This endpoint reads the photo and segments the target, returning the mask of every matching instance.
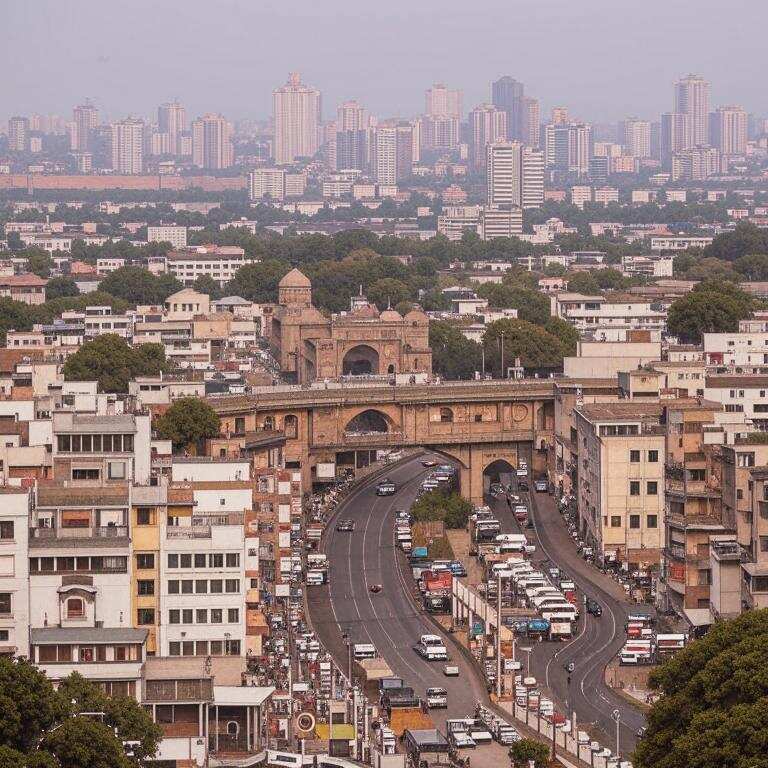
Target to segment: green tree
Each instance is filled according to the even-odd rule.
[[[703,333],[712,332],[728,332],[738,330],[738,321],[744,317],[735,301],[726,295],[713,292],[698,292],[694,291],[676,300],[669,308],[667,326],[669,333],[679,337],[682,342],[697,344],[701,342]]]
[[[483,339],[485,350],[486,370],[492,372],[496,376],[502,376],[502,337],[503,339],[504,369],[513,365],[515,358],[519,358],[525,368],[561,368],[567,351],[560,339],[542,328],[522,320],[504,319],[488,324]]]
[[[0,343],[5,344],[6,338],[6,334],[8,330],[31,330],[33,323],[34,312],[28,305],[11,299],[7,297],[0,297]]]
[[[99,285],[100,290],[122,299],[134,306],[141,304],[153,305],[162,303],[168,296],[182,288],[181,283],[169,274],[156,276],[140,266],[124,266],[108,274]]]
[[[749,281],[764,281],[768,280],[768,254],[755,254],[742,257],[736,260],[733,265],[734,269]]]
[[[82,716],[68,718],[43,738],[42,747],[55,756],[62,768],[135,768],[136,763],[127,757],[120,741],[109,726],[90,718]]]
[[[575,327],[563,319],[558,317],[553,316],[548,319],[543,328],[558,339],[562,345],[564,353],[569,356],[576,356],[577,346],[580,336]]]
[[[46,286],[46,301],[64,297],[75,297],[80,295],[77,285],[71,277],[64,276],[56,277],[49,280]]]
[[[49,277],[53,266],[53,259],[47,251],[39,248],[27,248],[21,255],[27,257],[28,267],[29,271],[43,278]]]
[[[156,376],[167,368],[161,345],[155,344],[130,347],[124,339],[114,334],[104,334],[85,344],[75,353],[67,358],[63,368],[65,379],[69,381],[84,381],[97,380],[101,391],[112,393],[126,393],[128,389],[128,382],[138,376]],[[150,347],[145,351],[144,346]]]
[[[393,307],[400,302],[407,301],[412,298],[411,293],[407,285],[400,280],[393,278],[381,278],[370,285],[367,290],[367,298],[381,310],[385,309],[389,306]]]
[[[200,275],[194,282],[192,286],[194,290],[207,295],[213,300],[217,299],[221,297],[221,289],[218,283],[209,275]]]
[[[590,295],[600,294],[600,287],[595,277],[589,272],[576,272],[567,276],[568,290],[575,293],[580,293]]]
[[[640,768],[767,768],[766,735],[768,731],[768,609],[748,611],[735,620],[715,623],[705,637],[692,643],[650,674],[650,685],[661,694],[649,713],[647,731],[633,755],[633,764]]]
[[[473,509],[472,504],[456,492],[444,492],[443,490],[437,489],[424,494],[415,501],[411,509],[415,522],[436,521],[442,520],[448,529],[458,529],[465,528]]]
[[[494,308],[516,308],[518,312],[518,318],[541,326],[546,323],[550,316],[550,300],[540,292],[528,288],[500,284],[487,283],[480,286],[477,290],[478,296],[488,299],[490,306]]]
[[[429,344],[432,351],[432,366],[435,373],[446,379],[452,380],[459,379],[471,379],[477,371],[481,370],[482,360],[482,350],[480,345],[466,338],[456,326],[446,321],[431,321],[429,325]]]
[[[185,397],[177,400],[156,422],[157,431],[163,438],[171,440],[175,447],[179,448],[198,443],[207,438],[212,438],[219,434],[219,419],[213,408],[207,402],[195,397]]]
[[[549,746],[540,742],[530,739],[521,739],[513,744],[509,751],[509,755],[513,768],[527,768],[533,759],[535,768],[548,768],[551,751]]]
[[[259,263],[247,264],[239,269],[232,280],[226,285],[225,292],[229,295],[235,295],[259,303],[276,302],[278,297],[278,283],[291,268],[287,262],[272,259],[268,259]]]
[[[752,254],[768,254],[768,235],[765,231],[750,223],[739,223],[732,232],[727,232],[715,237],[712,243],[703,250],[705,255],[732,262],[744,256]]]

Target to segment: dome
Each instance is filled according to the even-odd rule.
[[[374,319],[379,317],[379,312],[375,305],[369,304],[359,304],[351,311],[350,316],[356,318]]]
[[[294,268],[287,273],[280,281],[278,285],[281,288],[311,288],[311,282],[307,276],[298,269]]]
[[[407,313],[404,318],[406,322],[413,323],[423,323],[428,322],[428,317],[421,309],[415,308]]]
[[[380,320],[384,322],[401,322],[403,318],[400,313],[395,310],[391,309],[387,309],[382,312],[380,316]]]

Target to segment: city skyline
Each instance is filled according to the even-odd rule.
[[[749,35],[758,35],[759,16],[768,12],[740,0],[725,11],[708,2],[695,4],[698,33],[695,47],[679,43],[695,5],[687,0],[670,8],[654,2],[633,22],[635,39],[644,39],[656,49],[639,46],[636,54],[623,45],[622,20],[600,12],[605,0],[592,0],[576,9],[558,0],[540,8],[524,1],[513,8],[489,0],[470,11],[435,9],[431,0],[398,19],[399,3],[371,18],[351,15],[337,0],[324,4],[322,14],[307,4],[305,13],[291,15],[291,46],[280,45],[280,35],[266,35],[253,50],[242,44],[242,30],[252,24],[262,28],[281,24],[286,12],[270,1],[254,9],[237,0],[229,3],[230,14],[202,23],[201,8],[170,2],[148,14],[149,3],[139,0],[125,24],[125,38],[114,39],[109,26],[113,20],[109,10],[85,1],[79,13],[67,16],[49,0],[38,0],[34,14],[19,5],[5,10],[5,26],[14,31],[4,52],[9,64],[22,57],[21,40],[35,39],[49,54],[45,59],[24,55],[24,65],[6,85],[1,116],[52,112],[68,116],[73,106],[90,98],[109,120],[151,115],[159,104],[178,98],[192,118],[214,110],[233,120],[269,118],[273,90],[285,81],[288,71],[297,71],[323,94],[324,120],[331,119],[337,105],[354,98],[379,117],[410,116],[423,113],[425,89],[438,82],[462,91],[464,115],[478,104],[491,101],[491,82],[509,74],[540,100],[543,114],[563,103],[578,119],[597,123],[619,121],[631,114],[649,120],[674,108],[670,94],[674,83],[691,72],[701,73],[712,85],[710,104],[742,104],[748,112],[763,113],[761,95],[750,76],[758,62],[750,59]],[[334,23],[345,44],[332,54],[326,42]],[[731,26],[738,26],[740,44],[737,52],[724,44]],[[482,59],[474,56],[466,38],[481,40]],[[749,10],[751,23],[746,30],[738,22],[740,9]],[[371,22],[378,26],[373,40],[363,32]],[[615,66],[605,66],[609,61],[621,62],[620,80]],[[448,53],[452,47],[466,51],[463,56]],[[513,23],[524,17],[523,33]],[[140,55],[136,40],[142,40],[145,54]],[[199,38],[201,29],[206,33],[205,46]],[[171,24],[177,35],[164,34]],[[542,49],[558,52],[541,57]],[[381,66],[388,56],[394,66]]]

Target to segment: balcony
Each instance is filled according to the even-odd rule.
[[[103,547],[128,545],[129,527],[125,525],[109,525],[107,526],[92,526],[63,528],[59,527],[47,528],[30,528],[30,547],[58,546],[76,546]]]
[[[195,525],[193,526],[168,526],[166,529],[166,538],[171,539],[204,539],[211,538],[211,525]]]

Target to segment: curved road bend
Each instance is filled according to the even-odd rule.
[[[398,486],[395,496],[379,497],[374,493],[380,477],[364,482],[342,505],[326,535],[325,548],[329,562],[329,585],[308,588],[308,599],[313,627],[341,668],[346,669],[347,653],[341,633],[347,633],[353,643],[372,643],[397,676],[402,677],[422,698],[427,687],[444,687],[448,692],[448,710],[432,712],[438,723],[445,711],[445,717],[464,717],[472,714],[476,702],[486,699],[485,690],[466,659],[449,645],[450,663],[460,667],[459,678],[448,678],[443,673],[444,662],[425,662],[413,649],[421,634],[435,634],[435,627],[426,616],[414,610],[408,590],[414,590],[411,575],[406,572],[393,541],[395,510],[409,508],[416,496],[420,482],[429,471],[420,465],[423,455],[393,469],[388,476]],[[340,519],[353,519],[356,527],[352,533],[336,532],[334,523]],[[374,595],[368,590],[369,584],[384,584],[382,592]]]
[[[531,672],[553,695],[565,713],[568,701],[577,714],[577,723],[591,724],[602,742],[615,746],[615,723],[610,714],[618,708],[621,717],[620,744],[623,753],[627,754],[635,747],[637,730],[645,725],[645,715],[604,683],[604,668],[624,644],[626,619],[633,607],[618,584],[586,562],[580,557],[557,509],[553,497],[545,494],[530,493],[535,529],[524,531],[538,548],[533,559],[545,569],[550,563],[558,566],[574,581],[580,592],[598,601],[603,609],[603,615],[597,619],[582,608],[575,638],[563,643],[542,643],[531,656]],[[511,518],[504,502],[494,500],[493,505],[498,514]],[[572,661],[576,667],[571,676],[570,700],[565,665]],[[517,645],[526,647],[522,639]]]

